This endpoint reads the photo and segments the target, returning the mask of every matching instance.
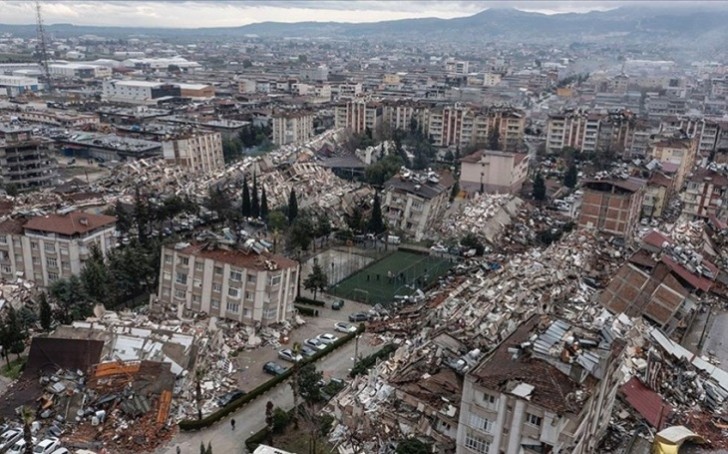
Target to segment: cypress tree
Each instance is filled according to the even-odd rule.
[[[269,210],[268,207],[266,194],[264,186],[263,188],[262,186],[261,191],[261,192],[260,215],[263,220],[267,219]]]
[[[255,173],[253,176],[253,183],[251,197],[251,216],[255,218],[260,217],[260,206],[259,202],[258,195],[257,179]]]
[[[293,224],[294,220],[295,220],[298,214],[298,207],[296,194],[294,189],[292,187],[289,195],[288,210],[288,216],[289,224]]]
[[[247,177],[244,177],[243,185],[242,200],[242,215],[247,218],[251,216],[251,201],[248,184],[247,183]]]
[[[370,233],[379,234],[386,230],[382,217],[381,204],[378,192],[375,196],[374,200],[370,219],[367,226],[367,229]]]

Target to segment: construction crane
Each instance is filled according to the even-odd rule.
[[[46,35],[42,17],[41,4],[40,0],[35,2],[36,14],[37,36],[37,56],[42,78],[46,86],[46,91],[50,94],[53,90],[53,86],[48,63],[48,55]]]

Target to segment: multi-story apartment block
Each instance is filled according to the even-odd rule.
[[[525,127],[525,117],[522,112],[514,109],[489,108],[479,109],[463,104],[452,105],[428,109],[425,113],[423,125],[424,131],[438,147],[457,147],[464,148],[471,145],[487,143],[489,135],[494,129],[498,131],[501,149],[515,149],[523,138]]]
[[[512,193],[517,193],[521,188],[528,175],[529,161],[529,154],[505,152],[489,150],[480,150],[461,159],[461,168],[459,185],[461,190],[471,194],[479,192]]]
[[[56,169],[57,165],[55,159],[51,157],[51,142],[32,135],[32,128],[4,125],[0,125],[0,182],[5,190],[13,188],[19,191],[26,191],[48,187],[55,183],[57,176]]]
[[[642,216],[652,219],[661,217],[669,199],[671,197],[673,185],[672,179],[660,171],[653,171],[648,180],[645,189],[645,193],[642,205]]]
[[[687,182],[685,191],[681,195],[681,199],[683,203],[683,213],[693,219],[706,219],[713,215],[717,215],[728,206],[728,175],[724,172],[708,168],[700,168],[687,177]]]
[[[398,230],[418,241],[424,238],[427,231],[440,221],[446,209],[451,189],[454,183],[452,175],[447,171],[440,174],[433,172],[421,175],[417,175],[407,169],[386,182],[384,186],[384,195],[382,206],[385,221],[391,230]]]
[[[597,444],[607,429],[619,384],[619,361],[624,345],[599,331],[588,330],[558,319],[552,320],[545,316],[534,315],[520,326],[475,368],[466,374],[461,401],[456,450],[457,454],[488,454],[529,452],[583,454],[597,452]]]
[[[676,165],[677,169],[673,180],[674,184],[674,190],[677,192],[682,189],[686,177],[690,172],[695,164],[697,149],[697,142],[696,138],[666,138],[652,143],[649,154],[651,159],[655,159],[661,162]]]
[[[224,162],[222,142],[222,137],[220,133],[196,132],[191,134],[182,136],[168,141],[163,142],[162,150],[165,161],[170,164],[186,168],[194,173],[201,174],[210,174],[224,169]]]
[[[10,219],[0,223],[0,274],[3,278],[10,279],[21,276],[42,286],[47,286],[55,280],[79,274],[83,267],[85,260],[89,258],[92,246],[96,247],[105,255],[116,246],[115,229],[116,218],[77,211],[67,213],[33,217],[26,221]]]
[[[293,303],[297,295],[298,263],[283,256],[270,254],[255,247],[224,247],[199,243],[192,244],[180,243],[173,247],[164,247],[162,251],[157,302],[161,304],[203,313],[248,324],[258,323],[268,325],[282,322],[291,318],[294,309]]]
[[[558,114],[550,115],[547,124],[547,138],[546,145],[548,152],[557,153],[565,147],[570,147],[585,153],[593,153],[597,151],[610,151],[619,155],[631,150],[636,120],[630,111],[618,110],[603,114],[591,113],[579,110],[569,110]]]
[[[302,143],[310,139],[313,135],[313,113],[306,111],[299,111],[295,112],[278,112],[272,115],[272,125],[273,143],[280,146],[282,145]]]
[[[639,219],[643,201],[646,181],[638,178],[631,177],[624,179],[589,180],[583,183],[583,195],[581,211],[578,222],[580,227],[595,229],[606,234],[621,237],[627,240],[631,239]]]
[[[368,129],[373,132],[381,123],[382,119],[382,106],[378,103],[369,103],[363,99],[353,100],[340,104],[335,107],[335,128],[346,128],[357,134],[362,134]]]

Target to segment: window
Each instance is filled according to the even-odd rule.
[[[465,446],[469,449],[478,453],[483,454],[488,454],[490,447],[490,442],[482,438],[472,434],[466,434],[465,442]]]
[[[165,287],[164,289],[163,287],[162,295],[165,297],[169,297],[170,295],[170,289]]]
[[[243,280],[242,279],[242,273],[238,271],[235,271],[231,270],[229,276],[230,280],[239,281]]]
[[[245,300],[249,301],[253,301],[254,299],[254,294],[255,293],[246,291],[245,294]]]
[[[176,276],[176,282],[180,284],[186,284],[187,282],[187,277],[186,273],[184,273],[178,272]]]
[[[220,307],[220,300],[218,299],[212,299],[211,302],[211,309],[219,309]]]
[[[7,237],[4,235],[0,235],[0,244],[6,244],[7,242]]]
[[[222,285],[218,283],[213,283],[212,286],[212,291],[218,293],[220,293],[222,289]]]
[[[214,269],[214,274],[217,275],[222,275],[223,273],[223,268],[219,266],[215,266]]]
[[[40,258],[36,257],[33,257],[32,260],[32,264],[35,266],[39,266],[40,264]]]
[[[226,310],[229,312],[238,313],[240,310],[240,303],[236,302],[227,302],[226,306]]]
[[[38,248],[38,243],[36,241],[32,241],[31,244],[31,249],[37,250]]]
[[[58,273],[53,272],[49,272],[48,275],[49,282],[50,281],[54,281],[58,279],[59,277]]]
[[[485,407],[488,408],[492,409],[496,408],[497,402],[497,398],[493,395],[485,393],[483,395],[483,402]]]
[[[186,295],[186,294],[185,290],[177,289],[175,291],[175,298],[184,299]]]
[[[57,259],[55,258],[50,258],[50,257],[46,259],[47,265],[48,267],[53,268],[57,268]]]
[[[248,318],[250,318],[252,314],[252,313],[251,309],[247,308],[246,307],[243,311],[243,317]]]
[[[265,309],[263,313],[263,318],[267,319],[274,318],[277,314],[277,312],[276,308],[268,308],[270,309]]]
[[[202,285],[202,281],[199,279],[194,279],[193,284],[194,287],[200,288]]]
[[[189,258],[185,257],[181,257],[180,260],[181,264],[187,266],[189,263]]]
[[[275,286],[279,284],[280,284],[281,278],[281,277],[282,276],[278,275],[270,278],[269,283],[270,286]]]
[[[9,266],[3,266],[2,268],[2,272],[8,274],[12,272],[12,268]]]
[[[476,414],[471,414],[470,425],[474,428],[485,432],[490,434],[492,427],[492,422],[489,420]]]
[[[257,275],[253,274],[248,274],[247,278],[247,282],[251,283],[255,283],[257,279]]]
[[[44,247],[45,251],[50,252],[55,252],[55,244],[46,242],[45,244],[44,242]]]
[[[163,272],[163,280],[167,280],[165,281],[171,280],[171,273],[167,271]]]
[[[232,297],[233,298],[239,298],[240,296],[240,289],[236,288],[229,288],[228,291],[228,296]]]
[[[201,262],[196,262],[195,265],[195,270],[198,271],[203,271],[203,263]]]
[[[164,259],[164,263],[167,264],[171,264],[172,262],[172,255],[168,254],[165,254]]]
[[[197,304],[199,304],[201,300],[200,296],[196,295],[193,295],[192,298],[192,303]]]
[[[527,413],[526,418],[526,423],[531,425],[540,427],[542,423],[542,418],[538,416],[534,415],[530,413]]]

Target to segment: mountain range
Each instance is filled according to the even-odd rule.
[[[319,37],[338,39],[395,39],[403,41],[439,40],[449,42],[528,41],[549,42],[618,38],[626,42],[651,40],[695,46],[706,40],[713,42],[728,42],[728,8],[708,8],[625,6],[611,10],[598,12],[554,14],[550,15],[513,9],[488,9],[471,16],[449,19],[409,19],[368,23],[314,22],[285,23],[277,22],[265,22],[236,27],[184,29],[174,28],[103,27],[59,24],[46,25],[47,31],[57,37],[65,37],[92,34],[117,38],[140,34],[165,38],[231,38],[252,35],[275,38],[290,37],[312,38]],[[10,32],[17,36],[35,36],[35,25],[12,25],[0,24],[0,33]]]

